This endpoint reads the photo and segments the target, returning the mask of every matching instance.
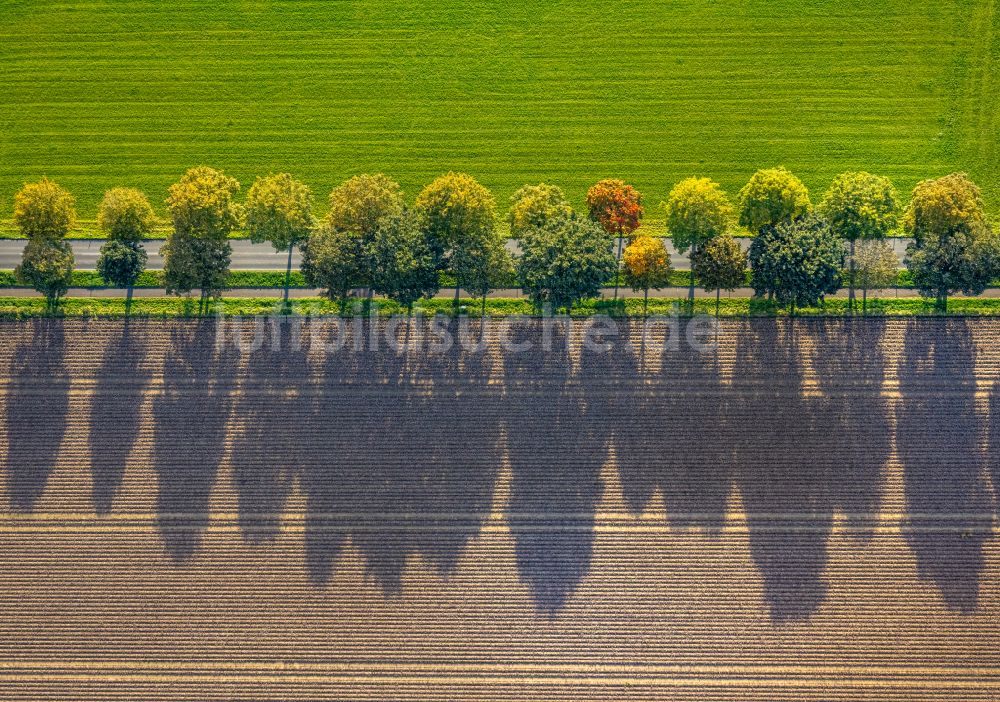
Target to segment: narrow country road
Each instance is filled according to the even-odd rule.
[[[287,260],[285,252],[276,252],[270,244],[255,244],[245,239],[231,240],[233,250],[231,270],[285,270]],[[97,258],[104,240],[70,240],[76,260],[75,267],[80,270],[95,270]],[[25,240],[15,239],[0,239],[0,270],[10,270],[17,266],[20,262]],[[149,255],[148,270],[161,270],[163,264],[159,251],[164,242],[160,240],[149,240],[144,244]],[[672,244],[668,242],[672,266],[676,269],[685,270],[690,268],[687,256],[678,254]],[[890,239],[901,261],[909,239]],[[293,265],[296,269],[300,265],[301,257],[297,251],[293,256]],[[749,246],[750,238],[739,238],[744,248]],[[516,244],[512,240],[509,244],[510,250],[516,250]]]

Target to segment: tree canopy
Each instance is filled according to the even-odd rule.
[[[106,192],[98,208],[97,221],[101,230],[105,232],[109,240],[121,242],[140,242],[151,234],[158,221],[154,211],[146,195],[138,189],[121,187],[111,189]]]
[[[728,233],[713,238],[700,247],[692,260],[692,270],[695,277],[706,292],[722,290],[731,291],[746,284],[747,254],[736,239]]]
[[[846,241],[877,239],[883,238],[898,225],[898,204],[896,190],[888,178],[864,172],[847,172],[836,176],[818,208],[819,212],[829,223],[834,234]]]
[[[563,191],[557,186],[541,183],[537,185],[526,185],[517,190],[511,198],[511,205],[508,216],[511,237],[516,239],[527,229],[542,226],[552,218],[568,216],[572,211]]]
[[[74,257],[71,247],[65,240],[46,236],[36,236],[28,241],[22,256],[22,262],[15,270],[15,278],[23,284],[27,284],[45,296],[48,311],[52,311],[58,306],[60,299],[68,290],[72,280]]]
[[[596,296],[604,284],[617,269],[616,260],[611,251],[611,237],[599,224],[573,215],[550,219],[544,226],[530,229],[524,232],[521,239],[522,254],[518,263],[518,274],[523,290],[539,308],[548,303],[555,309],[569,309],[579,301]]]
[[[276,251],[285,251],[304,242],[309,235],[315,223],[312,211],[313,200],[311,191],[308,186],[287,173],[279,173],[257,178],[247,193],[244,215],[247,235],[254,243],[270,242]]]
[[[405,211],[400,215],[388,218],[380,224],[370,245],[370,258],[373,264],[373,276],[372,285],[375,292],[386,295],[411,311],[414,302],[423,297],[430,297],[438,291],[440,284],[435,255],[421,224],[421,218],[411,211]]]
[[[632,186],[619,179],[604,179],[589,188],[586,197],[586,201],[590,218],[601,225],[607,233],[617,237],[629,237],[639,228],[644,211],[641,194]]]
[[[752,283],[756,295],[771,294],[781,305],[802,306],[816,305],[826,294],[835,293],[841,286],[842,278],[840,266],[844,256],[842,241],[834,235],[826,221],[813,215],[792,221],[778,224],[770,235],[756,238],[750,248],[749,258],[753,272]]]
[[[238,225],[241,212],[232,198],[239,189],[239,182],[217,170],[203,166],[190,169],[180,181],[171,186],[167,202],[173,225],[173,230],[161,250],[164,260],[164,277],[168,294],[189,292],[196,288],[200,288],[202,307],[208,298],[218,296],[224,288],[228,275],[232,250],[227,237]]]
[[[327,221],[313,232],[304,247],[301,269],[307,284],[312,287],[325,289],[325,295],[332,300],[345,301],[351,290],[364,284],[367,279],[360,266],[362,247],[361,235],[357,232],[333,227]]]
[[[451,172],[439,177],[421,191],[415,202],[415,210],[439,269],[449,264],[453,253],[475,238],[493,229],[495,225],[495,201],[492,194],[473,177],[464,173]]]
[[[71,194],[53,181],[44,178],[37,182],[27,184],[15,195],[13,218],[22,235],[29,239],[43,238],[55,240],[64,238],[75,225],[76,221],[75,201]]]
[[[707,178],[688,178],[677,183],[672,189],[664,206],[666,217],[666,226],[676,250],[680,253],[685,253],[690,249],[696,250],[700,245],[715,237],[725,234],[732,226],[734,211],[731,203],[719,184]]]
[[[807,188],[801,181],[783,166],[774,168],[757,170],[738,194],[739,225],[758,232],[767,227],[772,227],[792,221],[810,212],[812,208]]]
[[[623,253],[625,283],[637,292],[643,292],[645,310],[650,289],[658,289],[669,285],[671,269],[669,254],[662,239],[645,235],[641,235],[634,238]]]
[[[987,219],[978,187],[964,173],[954,173],[937,179],[922,181],[915,187],[904,218],[904,229],[915,240],[908,246],[905,264],[911,273],[915,287],[925,296],[934,297],[939,309],[946,309],[948,295],[960,292],[970,295],[980,295],[1000,271],[1000,241]]]

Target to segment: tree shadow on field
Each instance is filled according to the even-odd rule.
[[[179,325],[172,329],[163,369],[163,389],[153,403],[153,415],[156,427],[153,459],[158,478],[158,523],[167,551],[177,561],[189,560],[196,551],[208,522],[209,500],[224,450],[231,391],[239,359],[233,344],[228,342],[217,349],[216,332],[221,320],[201,320],[195,323]]]
[[[886,465],[891,452],[893,438],[888,402],[882,393],[885,370],[885,357],[882,345],[886,322],[877,318],[847,318],[842,320],[820,319],[799,321],[802,331],[812,337],[812,364],[817,375],[822,396],[810,398],[816,430],[814,435],[815,449],[810,468],[825,477],[830,505],[844,513],[851,531],[863,540],[870,538],[877,523]]]
[[[233,471],[233,484],[237,494],[239,521],[244,538],[254,543],[272,540],[278,535],[284,507],[300,468],[309,458],[311,432],[324,429],[310,425],[309,371],[307,338],[301,318],[269,317],[257,319],[246,325],[233,324],[235,334],[239,333],[243,345],[245,361],[235,408],[231,460]]]
[[[387,596],[400,595],[407,560],[418,555],[445,577],[454,570],[469,540],[475,536],[488,513],[500,464],[499,391],[489,386],[492,362],[485,350],[471,351],[455,345],[431,349],[430,322],[415,320],[409,324],[404,321],[392,332],[400,351],[386,344],[386,321],[376,321],[379,346],[372,345],[369,322],[360,330],[364,342],[355,347],[353,340],[327,360],[323,396],[318,404],[319,424],[343,428],[343,436],[328,436],[324,461],[316,461],[302,478],[308,501],[306,537],[308,570],[314,583],[323,585],[329,578],[346,533],[365,560],[366,570]],[[459,322],[451,319],[440,328],[454,339]]]
[[[55,319],[35,319],[30,324],[30,339],[20,345],[14,353],[6,405],[7,456],[6,461],[9,500],[14,511],[31,512],[44,490],[55,463],[67,424],[69,401],[70,378],[65,368],[65,341],[63,321]]]
[[[983,474],[983,457],[979,449],[982,430],[976,411],[975,347],[966,320],[912,320],[907,328],[905,348],[899,371],[902,399],[897,416],[897,448],[905,469],[905,490],[908,506],[907,537],[918,564],[918,575],[935,583],[949,609],[970,614],[977,606],[980,575],[984,567],[983,544],[992,528],[989,497]]]
[[[686,326],[691,320],[681,320],[673,327],[651,326],[647,339],[643,340],[641,323],[637,322],[628,337],[631,342],[622,339],[606,359],[614,366],[605,372],[613,380],[614,414],[606,420],[615,427],[615,449],[623,493],[629,508],[635,513],[642,513],[655,492],[659,489],[669,523],[675,528],[702,528],[714,532],[722,528],[731,482],[732,450],[737,438],[726,433],[726,397],[722,389],[718,355],[714,349],[702,349],[686,341]],[[646,372],[641,363],[643,353],[656,356],[654,369]]]
[[[509,337],[513,343],[531,342],[530,351],[503,350],[507,447],[512,470],[511,496],[507,520],[515,541],[515,556],[520,575],[530,588],[537,608],[554,617],[587,573],[593,547],[595,510],[602,493],[600,473],[607,454],[605,429],[597,425],[602,415],[591,406],[590,414],[576,379],[585,387],[588,379],[572,377],[568,331],[561,321],[529,320],[512,324]],[[551,343],[546,345],[543,324],[551,324]]]
[[[742,493],[748,526],[751,555],[763,576],[765,594],[773,621],[779,622],[808,618],[820,605],[827,591],[823,575],[827,554],[827,538],[832,526],[833,508],[830,481],[838,478],[815,466],[826,446],[815,438],[828,430],[817,421],[815,403],[803,396],[801,354],[798,336],[802,332],[795,322],[752,318],[738,341],[734,371],[732,411],[727,421],[727,433],[743,432],[736,446],[736,481]]]
[[[96,382],[91,408],[89,443],[90,447],[92,480],[92,502],[97,515],[107,515],[110,511],[123,479],[127,461],[136,439],[140,424],[139,412],[143,401],[143,392],[151,374],[145,363],[147,350],[141,329],[137,334],[133,322],[126,320],[121,330],[110,337]]]

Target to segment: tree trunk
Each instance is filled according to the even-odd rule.
[[[689,303],[690,311],[693,315],[694,303],[694,291],[695,283],[693,265],[693,259],[695,255],[695,247],[692,245],[689,257],[689,268],[690,266],[689,275]]]
[[[129,285],[127,288],[126,302],[125,309],[125,316],[127,320],[129,318],[133,294],[133,286]]]
[[[487,295],[484,293],[482,297],[481,314],[481,318],[485,321],[486,313],[487,299]]]
[[[849,280],[849,311],[854,312],[855,294],[855,274],[856,270],[855,257],[855,241],[853,238],[850,242],[850,257]]]
[[[292,263],[292,259],[294,244],[290,242],[288,249],[286,272],[284,290],[282,309],[282,314],[287,314],[289,310],[289,297],[290,279]]]
[[[863,315],[867,315],[867,287],[863,287]]]
[[[715,311],[715,316],[717,320],[719,316],[720,305],[721,289],[717,288],[716,302]]]
[[[616,260],[616,268],[614,290],[614,300],[617,301],[618,295],[620,272],[620,265],[622,253],[622,248],[623,238],[620,231],[618,234],[618,240]]]
[[[648,317],[648,295],[649,289],[648,287],[644,289],[644,317]]]

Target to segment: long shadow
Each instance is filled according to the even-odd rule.
[[[637,323],[631,337],[632,343],[618,343],[609,359],[615,364],[609,373],[617,388],[615,396],[617,418],[609,417],[615,427],[615,448],[624,498],[633,512],[640,513],[647,507],[654,493],[659,490],[670,526],[681,528],[699,527],[714,532],[722,527],[732,478],[733,447],[740,437],[726,434],[726,396],[722,388],[718,354],[714,349],[701,349],[686,342],[685,319],[679,325],[669,331],[674,337],[654,338],[655,329],[651,328],[648,349]],[[655,357],[648,372],[640,361],[643,354]]]
[[[965,320],[914,320],[907,326],[905,351],[899,371],[902,400],[897,413],[897,449],[905,468],[905,490],[908,506],[907,537],[918,564],[918,576],[934,582],[948,608],[964,613],[976,610],[980,576],[984,567],[983,544],[991,530],[990,500],[983,475],[983,457],[979,449],[983,428],[975,410],[975,347]]]
[[[20,346],[14,354],[11,370],[11,381],[6,402],[6,427],[8,448],[6,463],[9,500],[14,511],[31,512],[43,492],[54,466],[67,424],[69,400],[70,378],[64,366],[65,340],[62,320],[39,319],[32,322],[30,340]]]
[[[162,393],[152,402],[155,423],[154,464],[158,479],[158,523],[167,552],[177,561],[189,560],[196,551],[208,522],[209,500],[224,450],[232,386],[238,364],[238,353],[232,344],[216,347],[216,321],[205,320],[189,325],[181,325],[173,329],[164,364]]]
[[[827,539],[833,523],[828,470],[815,468],[824,442],[814,443],[814,437],[827,430],[814,415],[816,408],[803,394],[801,351],[798,336],[801,327],[771,319],[751,319],[737,344],[733,383],[734,394],[726,430],[732,436],[739,426],[741,434],[736,449],[736,481],[742,493],[748,526],[751,555],[761,573],[772,620],[779,622],[808,618],[821,603],[827,590],[823,575],[827,554]]]
[[[325,429],[310,425],[309,371],[307,337],[302,332],[301,320],[287,317],[273,317],[254,321],[241,335],[247,352],[234,414],[233,445],[231,456],[234,487],[237,493],[239,522],[245,539],[250,542],[263,542],[274,539],[279,533],[282,513],[296,476],[304,462],[310,460],[311,432]]]
[[[92,502],[97,515],[109,514],[122,482],[128,457],[134,445],[140,425],[139,413],[143,400],[143,392],[151,374],[145,363],[147,348],[141,331],[137,333],[132,322],[126,321],[122,329],[110,339],[98,375],[92,400],[89,438],[92,478]]]
[[[568,334],[558,326],[553,326],[551,343],[546,349],[541,321],[531,320],[512,325],[510,340],[515,344],[530,342],[533,348],[524,351],[504,350],[506,435],[512,475],[508,523],[515,540],[515,556],[520,575],[530,588],[537,608],[554,617],[589,570],[594,537],[595,510],[602,492],[600,472],[607,454],[607,437],[599,424],[600,412],[588,408],[582,393],[588,382],[572,376]]]
[[[316,405],[320,423],[342,428],[342,435],[326,438],[325,459],[309,463],[302,479],[307,498],[306,555],[310,579],[319,586],[328,581],[347,534],[365,559],[367,572],[388,596],[400,595],[407,560],[418,555],[444,577],[454,570],[469,540],[475,536],[488,512],[501,459],[498,392],[489,386],[491,359],[482,351],[467,351],[456,345],[446,350],[429,350],[425,324],[417,321],[399,328],[399,340],[416,342],[417,348],[395,350],[385,343],[385,322],[376,322],[380,342],[373,346],[368,324],[360,331],[361,343],[356,346],[353,339],[326,360],[323,390]]]
[[[887,462],[891,453],[893,439],[889,404],[882,391],[885,373],[885,356],[882,345],[886,322],[876,318],[841,320],[802,320],[801,327],[812,336],[812,364],[817,375],[822,396],[811,400],[816,431],[814,435],[815,447],[812,470],[824,473],[830,505],[844,513],[852,534],[864,541],[874,533]]]

